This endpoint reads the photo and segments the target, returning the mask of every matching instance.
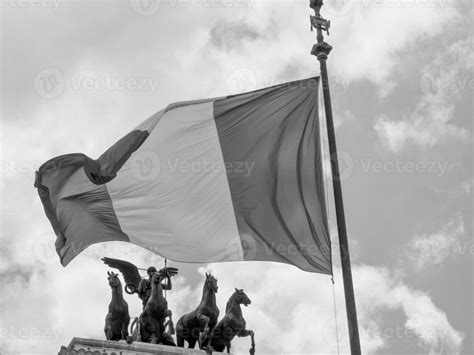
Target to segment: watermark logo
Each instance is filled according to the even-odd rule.
[[[326,3],[324,4],[328,6],[323,10],[327,12],[327,13],[328,14],[323,17],[331,18],[335,16],[345,16],[349,14],[353,9],[355,2],[355,0],[334,0]]]
[[[255,71],[248,68],[241,68],[232,72],[229,76],[227,80],[227,89],[230,94],[236,94],[255,90],[257,86],[257,80],[256,76]]]
[[[161,2],[160,0],[130,0],[130,5],[133,11],[137,14],[143,16],[151,16],[153,15],[159,10]]]
[[[75,91],[79,91],[82,89],[89,91],[106,91],[104,90],[113,91],[144,91],[153,94],[157,91],[159,82],[157,78],[145,77],[121,77],[114,75],[103,73],[105,74],[96,74],[86,75],[82,74],[72,78],[72,86]]]
[[[250,7],[252,0],[169,0],[169,4],[174,7],[174,6],[193,7],[202,7],[209,8],[213,7],[230,8],[239,8]]]
[[[26,7],[46,9],[52,9],[54,13],[61,4],[62,0],[2,0],[0,3],[0,8],[26,8]]]
[[[429,243],[425,243],[422,248],[419,249],[419,253],[418,257],[428,263],[433,265],[437,265],[442,263],[447,260],[449,256],[451,247],[451,241],[446,238],[442,236],[436,237],[431,239]]]
[[[339,176],[333,176],[332,173],[329,175],[331,180],[336,180],[343,181],[351,177],[353,172],[354,166],[354,162],[351,155],[347,152],[343,151],[338,151],[337,154],[337,158],[339,169]],[[335,155],[334,152],[331,156],[331,160],[335,159]]]
[[[25,174],[25,173],[30,174],[36,172],[41,165],[42,162],[30,160],[32,161],[18,160],[19,161],[13,160],[0,160],[0,174],[6,175]]]
[[[359,243],[350,238],[348,240],[348,249],[349,253],[346,252],[347,249],[343,249],[341,252],[341,246],[336,231],[336,236],[333,238],[331,238],[331,245],[328,247],[323,246],[321,250],[324,256],[326,256],[330,254],[332,259],[333,265],[341,266],[341,260],[350,256],[351,260],[354,261],[358,260],[360,255],[360,248]]]
[[[442,95],[446,93],[468,90],[474,90],[474,78],[469,75],[462,75],[458,72],[453,70],[448,70],[438,66],[433,66],[424,71],[420,79],[420,89],[423,94],[430,95]]]
[[[420,88],[423,94],[436,94],[447,91],[451,84],[451,77],[448,72],[448,71],[440,67],[433,67],[424,72],[420,80]]]
[[[394,160],[388,160],[382,161],[370,158],[360,159],[360,163],[363,173],[370,173],[377,174],[384,173],[389,174],[393,173],[406,174],[428,174],[438,176],[444,175],[448,166],[448,161],[440,162],[442,161],[405,161],[398,158]]]
[[[40,236],[35,240],[32,251],[35,258],[38,262],[48,265],[56,264],[59,263],[59,258],[56,252],[55,245],[56,240],[56,236],[52,233],[48,233]]]
[[[245,261],[251,260],[255,260],[257,252],[257,247],[255,239],[251,235],[247,234],[242,234],[236,236],[230,240],[227,244],[226,249],[226,260],[240,260],[241,255]]]
[[[328,319],[323,323],[322,330],[322,335],[328,345],[335,347],[339,346],[344,347],[349,345],[350,338],[346,327],[347,319],[343,317],[339,317],[335,318],[333,317]]]
[[[449,167],[449,163],[446,161],[429,161],[403,160],[399,158],[384,160],[379,159],[376,157],[353,158],[348,152],[338,151],[337,154],[339,170],[339,177],[335,176],[334,179],[341,181],[346,180],[353,176],[355,167],[359,173],[368,174],[418,174],[431,175],[440,177],[445,174]],[[329,165],[324,165],[330,180],[333,180]],[[331,157],[331,163],[333,163],[334,153]]]
[[[222,162],[206,159],[191,161],[182,161],[178,158],[173,159],[168,159],[167,162],[169,171],[174,174],[178,172],[183,173],[199,173],[203,172],[208,173],[217,173],[221,172],[238,174],[246,178],[251,175],[255,167],[255,161],[230,161]]]
[[[365,6],[376,6],[388,8],[424,8],[428,7],[433,8],[443,8],[448,6],[449,0],[362,0],[362,4]]]
[[[57,341],[63,329],[63,328],[58,325],[53,325],[50,327],[21,327],[11,326],[7,327],[5,326],[0,327],[0,339],[9,339],[11,338],[27,340],[35,339],[52,340]]]
[[[151,181],[157,178],[160,172],[161,165],[159,155],[152,151],[143,151],[136,154],[132,157],[130,162],[132,175],[136,178],[141,181]]]
[[[64,76],[61,71],[57,68],[52,67],[41,70],[36,76],[34,80],[34,88],[37,94],[42,98],[50,99],[54,98],[58,96],[63,92],[65,85],[65,81]]]

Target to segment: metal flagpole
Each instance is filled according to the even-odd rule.
[[[359,336],[357,316],[352,277],[349,250],[344,210],[337,151],[335,133],[333,121],[328,76],[326,62],[328,55],[333,47],[324,41],[323,32],[325,30],[329,36],[330,21],[321,17],[320,10],[323,4],[323,0],[310,0],[310,6],[315,12],[315,16],[310,16],[311,26],[311,30],[316,27],[317,33],[317,42],[312,49],[311,54],[316,56],[320,63],[321,78],[323,90],[323,95],[327,127],[329,148],[331,163],[332,176],[338,231],[345,299],[351,351],[351,355],[361,355],[361,350]]]

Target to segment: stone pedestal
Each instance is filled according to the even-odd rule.
[[[138,342],[128,344],[124,341],[117,342],[117,341],[100,340],[96,339],[73,338],[67,347],[62,346],[58,354],[59,355],[139,355],[191,355],[204,355],[207,353],[201,350],[176,347],[153,344]],[[224,354],[220,352],[212,352],[213,355]]]

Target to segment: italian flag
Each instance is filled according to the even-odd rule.
[[[35,184],[47,215],[57,236],[56,247],[61,263],[65,266],[83,250],[94,243],[113,241],[127,241],[141,246],[173,261],[202,263],[250,260],[288,263],[307,271],[332,274],[330,240],[326,213],[318,108],[318,78],[310,78],[232,96],[171,104],[146,120],[112,146],[96,160],[79,153],[59,156],[44,163],[36,173]]]

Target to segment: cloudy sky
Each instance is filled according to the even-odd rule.
[[[164,264],[160,257],[125,242],[94,245],[63,269],[54,251],[54,235],[33,185],[35,169],[48,158],[67,153],[82,152],[94,158],[146,118],[171,102],[232,94],[319,74],[318,63],[309,53],[316,34],[309,31],[308,1],[218,0],[149,0],[133,1],[1,0],[1,153],[0,354],[55,353],[73,337],[103,338],[104,317],[111,297],[101,256],[125,258],[142,267]],[[327,2],[322,13],[333,22],[328,41],[335,47],[328,60],[336,123],[362,347],[364,354],[473,354],[473,347],[472,124],[474,78],[473,73],[472,2],[448,0],[361,0]],[[303,272],[292,266],[269,263],[241,263],[200,265],[170,264],[181,269],[168,298],[176,319],[197,305],[204,273],[212,271],[219,280],[218,302],[222,310],[234,287],[244,288],[253,304],[244,310],[248,328],[255,331],[258,354],[336,354],[349,352],[334,214],[331,209],[330,221],[334,246],[336,317],[330,277]],[[248,353],[250,339],[240,338],[233,343],[235,353]],[[127,297],[133,316],[139,313],[140,304],[135,297]],[[334,205],[329,191],[329,205]]]

